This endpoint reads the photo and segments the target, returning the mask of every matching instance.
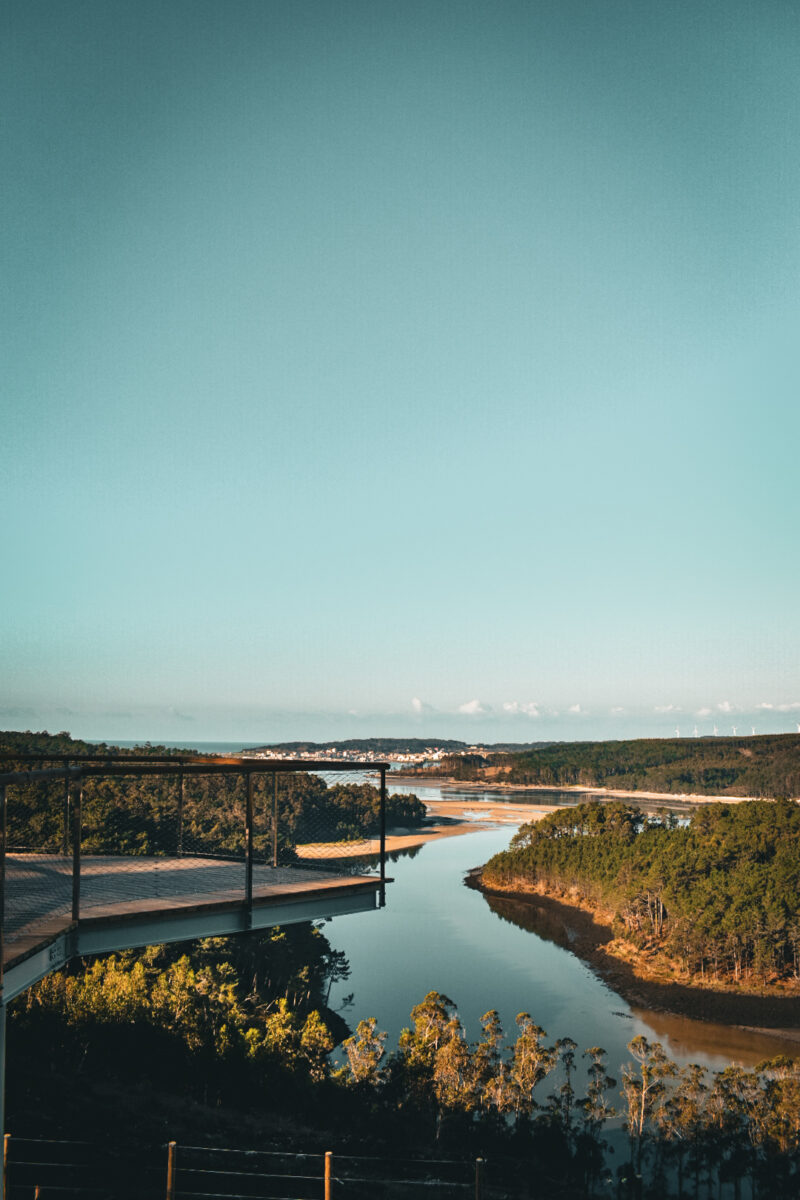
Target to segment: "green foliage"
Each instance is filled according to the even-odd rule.
[[[158,946],[104,957],[46,977],[12,1005],[13,1048],[30,1069],[48,1070],[40,1061],[42,1028],[57,1031],[60,1064],[74,1073],[127,1074],[134,1065],[164,1085],[177,1074],[199,1099],[215,1093],[218,1099],[244,1094],[264,1104],[265,1090],[278,1084],[296,1094],[329,1077],[329,1053],[346,1030],[344,1022],[326,1007],[331,982],[346,977],[350,970],[341,953],[333,950],[317,925],[297,925],[229,938],[206,939],[188,946]]]
[[[556,788],[581,787],[682,794],[746,796],[755,798],[800,797],[800,736],[794,734],[745,737],[720,737],[659,739],[545,744],[521,751],[493,754],[489,760],[490,768],[503,768],[503,782]],[[458,778],[479,780],[485,777],[484,763],[463,757],[425,771],[429,775],[458,773]]]
[[[86,779],[83,784],[83,850],[85,854],[172,855],[178,853],[243,857],[247,784],[239,774],[184,775],[182,787],[177,776],[114,776]],[[277,847],[279,863],[293,862],[297,844],[358,841],[376,837],[380,830],[380,790],[371,783],[327,782],[322,776],[301,772],[255,775],[254,780],[254,851],[257,861],[271,861],[273,849],[273,811],[277,804]],[[65,845],[64,782],[14,785],[9,796],[9,848],[53,852]],[[66,735],[0,733],[0,752],[22,755],[26,753],[83,754],[97,749]],[[415,795],[387,795],[386,825],[417,826],[423,822],[426,808]],[[164,748],[147,746],[147,751],[157,754]],[[3,765],[8,769],[16,767],[13,758]],[[179,821],[179,802],[182,794],[182,815]]]
[[[326,1120],[340,1142],[359,1128],[360,1146],[391,1155],[479,1154],[496,1163],[503,1154],[528,1159],[538,1192],[575,1199],[609,1195],[605,1134],[614,1115],[615,1081],[607,1074],[604,1051],[595,1045],[584,1052],[589,1066],[581,1089],[577,1081],[578,1047],[568,1036],[551,1043],[528,1013],[518,1015],[516,1037],[507,1045],[497,1011],[486,1012],[479,1041],[468,1043],[454,1002],[434,990],[411,1011],[411,1024],[388,1059],[376,1019],[363,1020],[343,1044],[344,1064],[332,1067],[330,1054],[336,1038],[320,1000],[325,991],[327,964],[337,961],[320,930],[308,925],[230,940],[209,939],[191,948],[152,947],[139,954],[112,955],[73,972],[51,975],[12,1005],[11,1103],[20,1084],[49,1086],[53,1062],[47,1034],[56,1039],[58,1063],[69,1072],[71,1090],[85,1090],[94,1076],[106,1084],[114,1074],[128,1089],[142,1072],[166,1087],[171,1080],[179,1086],[181,1106],[197,1095],[217,1105],[236,1103],[253,1113],[275,1110],[300,1118],[308,1145],[308,1121]],[[749,1072],[734,1066],[711,1076],[695,1065],[680,1070],[659,1045],[639,1036],[629,1043],[631,1059],[622,1068],[623,1116],[629,1137],[631,1162],[620,1167],[620,1195],[660,1198],[711,1195],[725,1180],[746,1174],[775,1198],[796,1196],[800,1158],[800,1063],[776,1058]]]
[[[641,945],[655,942],[693,971],[709,969],[737,980],[754,976],[800,978],[800,806],[791,801],[734,803],[701,807],[684,826],[662,816],[649,817],[630,804],[593,802],[560,810],[518,830],[509,850],[495,856],[483,869],[482,880],[489,887],[537,886],[612,910],[625,933]]]
[[[800,796],[800,736],[787,734],[740,738],[731,737],[660,739],[559,744],[507,757],[502,760],[509,768],[508,782],[558,787],[571,786],[599,786],[610,789],[649,790],[666,793],[725,794],[757,797]]]

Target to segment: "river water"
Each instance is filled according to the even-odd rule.
[[[695,1062],[718,1071],[732,1062],[751,1067],[765,1058],[793,1051],[783,1039],[720,1025],[632,1008],[570,951],[497,915],[481,893],[464,886],[465,874],[507,846],[515,828],[509,824],[430,842],[388,864],[387,906],[381,911],[335,918],[324,930],[334,949],[345,951],[352,975],[332,990],[331,1007],[340,1009],[353,1030],[359,1019],[374,1016],[389,1035],[387,1046],[394,1046],[401,1029],[410,1024],[410,1009],[434,989],[454,1000],[470,1040],[480,1036],[480,1016],[492,1007],[498,1010],[508,1038],[513,1041],[516,1014],[526,1010],[551,1039],[569,1036],[581,1050],[598,1045],[607,1049],[609,1070],[618,1076],[620,1064],[628,1060],[627,1043],[639,1034],[661,1042],[670,1056],[680,1064]],[[463,798],[465,813],[479,814],[482,802],[514,798],[528,804],[566,802],[563,794],[534,792],[504,794],[413,786],[421,801]]]

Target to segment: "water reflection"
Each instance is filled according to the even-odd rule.
[[[670,1056],[683,1061],[692,1060],[693,1055],[721,1056],[744,1065],[753,1066],[764,1059],[781,1054],[794,1056],[800,1053],[800,1045],[791,1039],[774,1033],[676,1015],[653,1008],[645,1008],[633,1004],[628,1013],[618,1010],[614,1015],[636,1020],[649,1027],[648,1037],[661,1041]],[[483,895],[488,907],[499,919],[558,946],[569,952],[580,952],[581,935],[563,916],[532,901],[489,895]],[[611,932],[594,928],[593,939],[598,946],[613,938]],[[669,991],[672,985],[665,985],[663,991]]]
[[[514,1035],[516,1014],[527,1010],[552,1038],[571,1036],[581,1048],[599,1044],[607,1048],[612,1075],[628,1057],[627,1043],[638,1034],[664,1042],[667,1052],[681,1065],[694,1061],[718,1070],[733,1062],[750,1067],[778,1053],[797,1053],[799,1047],[778,1036],[758,1034],[725,1025],[670,1016],[628,1004],[571,951],[575,941],[562,921],[508,899],[489,898],[463,885],[467,873],[507,847],[513,828],[482,828],[476,823],[474,832],[432,842],[392,856],[392,882],[387,889],[387,907],[377,912],[335,918],[327,934],[333,945],[345,953],[353,970],[345,988],[355,995],[347,1014],[349,1023],[374,1015],[394,1045],[412,1009],[432,989],[453,998],[470,1039],[480,1036],[480,1015],[496,1007],[509,1037]],[[416,792],[422,800],[455,799],[453,791],[415,784],[396,789]],[[478,807],[482,796],[497,804],[498,794],[464,789],[461,794],[471,810]],[[543,793],[523,792],[517,797],[527,804],[547,803]],[[345,986],[331,997],[334,1007],[344,999]],[[580,798],[570,792],[572,804]]]

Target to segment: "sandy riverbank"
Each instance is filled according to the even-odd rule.
[[[597,913],[544,893],[483,887],[478,867],[467,879],[467,885],[482,892],[491,908],[500,915],[569,949],[590,966],[598,976],[633,1007],[745,1028],[755,1032],[774,1034],[789,1041],[800,1043],[800,991],[765,988],[749,991],[737,986],[702,986],[669,977],[669,972],[658,959],[638,952],[632,944],[616,938],[612,929]]]
[[[740,803],[758,799],[757,797],[684,793],[661,793],[652,791],[612,789],[596,786],[519,784],[493,780],[465,781],[450,777],[434,777],[396,774],[392,773],[387,777],[390,784],[400,784],[412,791],[414,786],[436,786],[450,790],[506,793],[511,792],[560,792],[573,794],[577,797],[591,795],[598,795],[612,799],[624,799],[689,803]]]
[[[386,843],[387,852],[407,849],[444,838],[466,834],[485,829],[492,825],[504,825],[517,826],[540,819],[548,813],[557,810],[558,806],[509,803],[481,803],[480,809],[470,809],[468,804],[461,800],[426,801],[427,822],[416,828],[396,828],[387,832]],[[377,838],[366,841],[341,844],[304,844],[297,846],[297,853],[300,858],[356,857],[379,853],[380,844]]]

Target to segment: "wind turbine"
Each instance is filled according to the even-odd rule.
[[[699,735],[698,734],[698,728],[696,724],[693,731],[693,735],[696,739]]]
[[[735,726],[732,726],[733,736],[736,736],[737,734],[737,730]]]
[[[713,728],[713,735],[716,736],[718,735],[718,727],[715,725]],[[798,725],[798,730],[800,733],[800,725]]]
[[[680,731],[678,727],[676,727],[675,732],[676,737],[680,738]]]

